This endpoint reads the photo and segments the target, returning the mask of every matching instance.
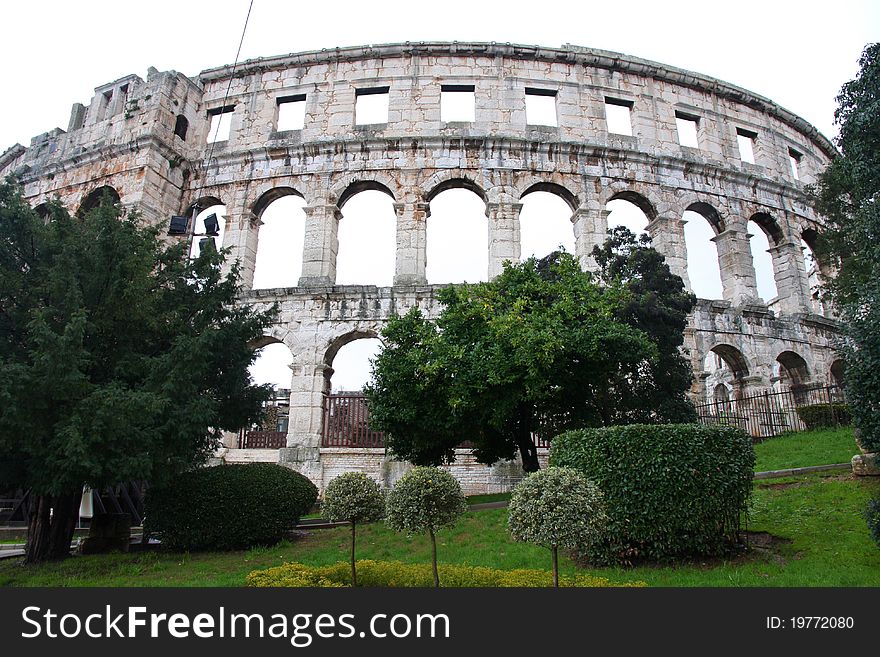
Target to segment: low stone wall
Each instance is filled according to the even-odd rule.
[[[320,468],[308,468],[306,472],[322,492],[330,481],[345,472],[354,471],[363,472],[387,488],[391,487],[413,466],[406,462],[395,461],[386,455],[384,449],[350,448],[320,448]],[[524,474],[519,459],[498,462],[490,467],[479,463],[468,449],[458,449],[454,463],[443,467],[458,479],[466,495],[485,494],[507,492],[523,478]],[[542,468],[547,466],[549,449],[539,449],[539,461]]]

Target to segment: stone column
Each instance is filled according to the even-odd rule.
[[[735,305],[751,302],[758,302],[759,297],[757,291],[756,277],[750,249],[750,245],[745,233],[734,228],[729,228],[712,238],[717,248],[724,300],[729,301]]]
[[[652,239],[652,244],[656,250],[664,256],[667,265],[672,273],[681,277],[687,290],[692,291],[687,268],[687,250],[684,231],[684,226],[686,222],[679,218],[663,217],[658,217],[648,224],[647,229]]]
[[[581,206],[573,214],[571,218],[574,228],[576,257],[585,271],[596,271],[598,267],[591,254],[594,246],[601,246],[608,237],[608,216],[611,212],[603,209],[595,209]]]
[[[299,286],[330,286],[335,284],[336,268],[336,261],[338,250],[338,223],[342,215],[338,207],[333,203],[322,202],[303,207],[306,216],[302,271]]]
[[[780,312],[786,314],[812,312],[810,290],[800,245],[787,241],[770,248],[769,252],[771,256],[778,297],[777,306]]]
[[[422,201],[420,196],[408,198],[403,202],[393,204],[397,216],[396,235],[396,251],[394,285],[423,285],[427,284],[426,273],[427,220],[430,215],[429,204]]]
[[[237,261],[240,265],[241,283],[243,289],[251,289],[253,284],[259,228],[262,222],[246,206],[243,191],[237,192],[226,206],[226,216],[217,218],[225,224],[222,246],[232,248],[231,256],[223,263],[223,273],[227,273],[232,264]]]
[[[487,203],[489,253],[488,264],[488,276],[490,281],[502,273],[504,260],[516,263],[520,261],[520,226],[519,217],[522,207],[522,203],[506,200],[502,200]]]
[[[302,356],[291,365],[292,373],[287,448],[316,448],[320,446],[322,434],[324,392],[327,388],[326,381],[333,369],[323,363],[302,362]]]

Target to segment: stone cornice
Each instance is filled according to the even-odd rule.
[[[750,107],[775,118],[804,135],[816,144],[829,159],[837,158],[838,152],[829,139],[804,119],[764,97],[737,86],[709,76],[620,53],[571,45],[556,48],[505,43],[451,42],[407,42],[394,44],[343,47],[253,59],[239,64],[234,69],[234,77],[242,77],[259,72],[343,61],[422,56],[480,56],[567,63],[622,72],[701,90]],[[233,74],[233,66],[228,65],[201,71],[198,79],[203,83],[226,79]]]

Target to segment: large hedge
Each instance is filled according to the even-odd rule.
[[[167,486],[149,489],[145,501],[145,532],[161,539],[163,546],[173,550],[233,550],[277,543],[285,531],[293,528],[300,517],[315,504],[318,491],[314,484],[301,474],[279,465],[264,463],[241,465],[223,465],[193,470],[178,477]]]
[[[722,554],[733,544],[751,491],[755,457],[751,439],[746,433],[733,427],[683,424],[679,425],[633,425],[571,431],[554,438],[551,444],[550,465],[576,468],[596,483],[604,495],[608,519],[605,532],[582,548],[585,557],[595,563],[628,563],[645,560],[661,561],[688,556]]]

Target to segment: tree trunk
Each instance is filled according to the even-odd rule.
[[[431,542],[432,550],[432,570],[435,589],[440,587],[439,579],[437,563],[436,540],[433,528],[429,528],[429,533]]]
[[[357,587],[356,565],[355,556],[356,534],[356,524],[353,520],[351,523],[351,571],[352,587]]]
[[[551,546],[552,558],[553,581],[555,589],[559,587],[558,566],[558,549],[556,545]]]
[[[29,518],[27,542],[25,552],[25,563],[33,564],[49,560],[58,560],[66,558],[70,553],[70,547],[78,517],[78,509],[81,498],[81,494],[66,494],[57,496],[35,495],[34,500],[33,512]]]
[[[526,404],[520,404],[518,412],[519,417],[517,424],[517,443],[520,453],[524,472],[529,473],[538,471],[540,467],[537,454],[537,448],[532,436],[532,410],[530,406]]]

